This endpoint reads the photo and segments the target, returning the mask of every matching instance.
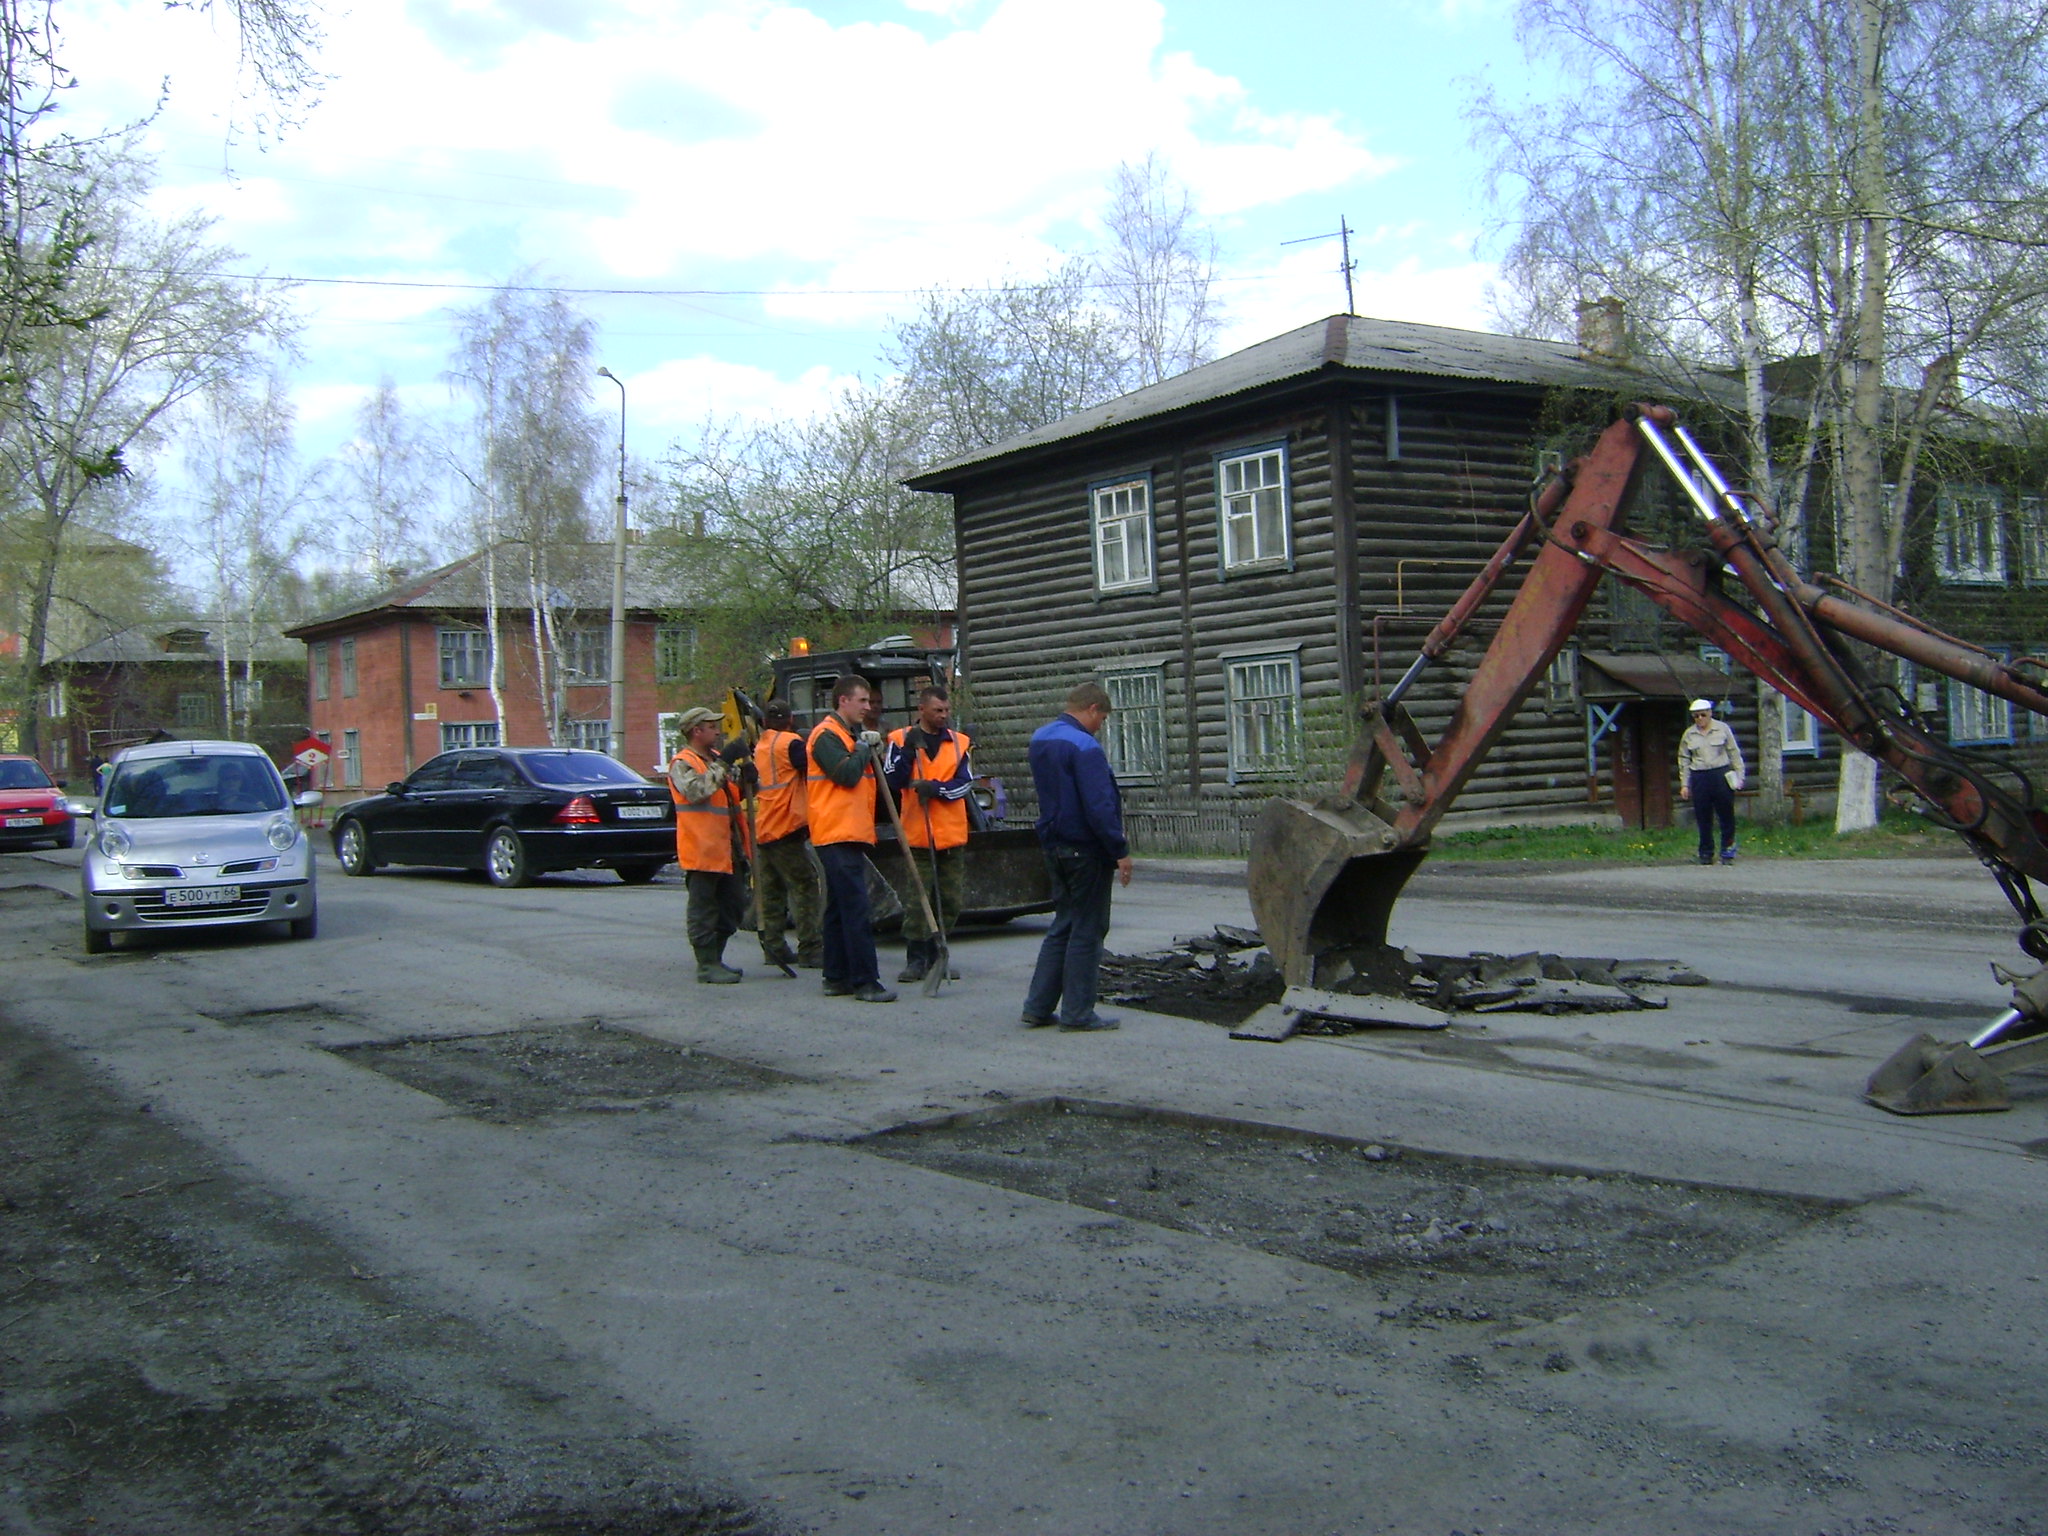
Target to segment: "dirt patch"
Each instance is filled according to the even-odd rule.
[[[470,1036],[431,1038],[336,1047],[334,1053],[441,1099],[478,1118],[499,1123],[520,1123],[563,1112],[629,1112],[664,1108],[676,1095],[715,1091],[757,1091],[801,1080],[788,1073],[679,1046],[594,1020],[572,1025],[541,1027]]]
[[[1816,1199],[1598,1173],[1531,1169],[1377,1144],[1358,1144],[1192,1116],[1054,1101],[890,1131],[859,1143],[863,1150],[966,1178],[1324,1266],[1373,1283],[1388,1304],[1381,1315],[1411,1322],[1552,1318],[1597,1299],[1641,1294],[1783,1239],[1846,1208]]]
[[[733,1496],[691,1480],[689,1449],[617,1407],[571,1363],[515,1330],[489,1337],[463,1320],[418,1304],[138,1107],[117,1097],[63,1054],[0,1021],[0,1100],[8,1105],[7,1139],[0,1153],[0,1530],[211,1536],[228,1531],[297,1536],[767,1536],[783,1528]]]

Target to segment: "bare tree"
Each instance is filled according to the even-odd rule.
[[[561,633],[572,604],[566,593],[587,565],[593,534],[591,491],[605,465],[604,433],[591,403],[589,381],[594,371],[592,326],[561,294],[505,291],[459,317],[460,337],[453,376],[473,403],[473,438],[464,470],[488,524],[486,558],[494,587],[501,549],[518,559],[528,606],[539,704],[552,741],[560,742],[565,720]]]
[[[377,584],[388,584],[428,558],[427,543],[441,454],[432,432],[405,410],[394,382],[387,375],[356,410],[354,437],[339,452],[337,502],[348,558]]]
[[[1114,178],[1112,202],[1105,221],[1112,243],[1093,260],[1103,307],[1108,310],[1126,351],[1131,388],[1153,383],[1210,360],[1221,318],[1213,294],[1217,249],[1215,237],[1198,219],[1191,197],[1152,153],[1137,165],[1121,163]]]

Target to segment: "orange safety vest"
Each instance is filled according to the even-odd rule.
[[[901,810],[905,837],[909,846],[942,850],[963,846],[968,840],[969,823],[965,800],[925,799],[906,791]],[[954,730],[935,755],[927,755],[921,746],[914,757],[910,780],[950,781],[971,749],[971,740],[962,732]],[[904,727],[890,733],[889,741],[899,750],[907,745],[912,727]]]
[[[703,802],[685,801],[671,779],[670,787],[676,810],[678,862],[684,870],[724,873],[734,873],[733,851],[736,831],[739,844],[750,852],[738,785],[730,779]],[[708,772],[709,760],[687,747],[677,753],[675,761],[687,763],[697,773]]]
[[[806,776],[811,839],[814,845],[851,842],[875,844],[876,789],[873,773],[865,773],[851,790],[838,784],[818,768],[817,745],[820,736],[829,730],[852,752],[858,742],[834,714],[829,714],[812,730],[807,742],[808,759]]]
[[[756,745],[754,760],[759,780],[756,805],[756,829],[761,842],[773,842],[803,831],[808,826],[808,787],[805,779],[795,774],[789,755],[789,746],[802,739],[793,731],[765,730]]]

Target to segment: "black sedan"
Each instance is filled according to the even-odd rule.
[[[481,748],[444,752],[383,793],[342,807],[331,829],[335,852],[346,875],[367,877],[384,864],[427,865],[482,869],[498,887],[524,886],[538,873],[587,867],[612,868],[627,884],[651,881],[675,856],[674,812],[670,793],[601,752],[561,748]]]

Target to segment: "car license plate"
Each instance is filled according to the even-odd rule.
[[[167,890],[165,894],[166,906],[189,907],[232,904],[240,900],[239,886],[215,886]]]
[[[6,819],[5,825],[9,828],[38,827],[44,825],[44,819],[40,816],[11,816]]]
[[[659,805],[621,805],[615,808],[620,819],[660,819],[664,817],[666,808]]]

